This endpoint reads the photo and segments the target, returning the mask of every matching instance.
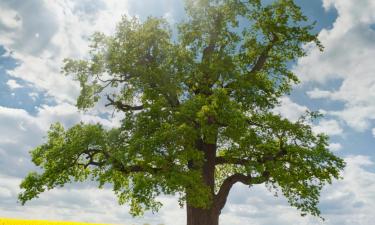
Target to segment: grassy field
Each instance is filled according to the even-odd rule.
[[[0,225],[110,225],[108,224],[99,224],[89,223],[71,222],[61,222],[55,221],[37,220],[24,220],[14,219],[0,218]]]

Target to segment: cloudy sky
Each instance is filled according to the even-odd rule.
[[[0,0],[0,217],[11,217],[35,219],[68,220],[122,224],[150,224],[183,225],[185,221],[185,211],[177,207],[176,199],[170,196],[161,197],[165,207],[156,215],[147,213],[144,218],[130,218],[127,206],[118,206],[114,195],[108,189],[98,190],[90,184],[75,184],[43,194],[36,200],[24,206],[17,203],[18,185],[28,171],[35,169],[30,161],[28,151],[42,142],[50,123],[58,121],[69,126],[79,121],[100,122],[108,126],[117,125],[118,117],[103,117],[105,109],[99,107],[84,114],[77,112],[74,104],[79,90],[76,83],[60,74],[62,59],[68,57],[86,57],[89,36],[96,30],[110,34],[123,14],[144,18],[151,14],[164,17],[173,24],[183,19],[183,0],[58,0],[54,1],[40,0]],[[326,49],[322,54],[313,46],[306,46],[309,54],[291,66],[302,81],[291,95],[284,97],[278,110],[283,116],[294,119],[307,109],[321,111],[326,116],[313,127],[316,132],[325,132],[331,136],[330,148],[346,160],[347,166],[343,174],[344,179],[323,190],[320,206],[327,225],[340,224],[352,224],[371,225],[375,219],[375,165],[375,0],[298,0],[297,2],[309,18],[317,21],[315,32],[319,32],[319,37]],[[241,185],[236,185],[221,217],[221,225],[250,224],[268,225],[299,224],[324,224],[318,218],[300,217],[298,211],[288,206],[283,197],[276,198],[261,185],[250,189]]]

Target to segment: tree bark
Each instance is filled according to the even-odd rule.
[[[219,223],[219,212],[216,211],[212,209],[205,209],[195,208],[191,206],[187,205],[187,225],[218,225]]]
[[[203,142],[203,140],[198,140],[196,144],[198,149],[204,152],[205,161],[202,168],[202,177],[204,182],[210,189],[211,194],[213,203],[209,209],[196,208],[188,204],[187,205],[187,225],[218,225],[219,219],[220,211],[216,210],[214,206],[215,196],[214,190],[215,184],[215,168],[216,148],[216,144],[208,144]]]
[[[212,196],[214,195],[215,179],[215,170],[216,148],[216,144],[212,144],[200,143],[202,144],[202,148],[204,152],[205,160],[202,173],[205,184],[209,187],[211,192]]]

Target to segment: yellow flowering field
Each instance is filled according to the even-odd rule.
[[[107,224],[97,224],[89,223],[71,222],[61,222],[55,221],[37,220],[26,220],[14,219],[0,218],[0,225],[109,225]]]

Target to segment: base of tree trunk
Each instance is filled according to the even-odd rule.
[[[209,209],[204,209],[196,208],[189,206],[187,206],[187,225],[218,225],[219,223],[219,216],[220,214],[216,212],[212,212],[214,211]]]

